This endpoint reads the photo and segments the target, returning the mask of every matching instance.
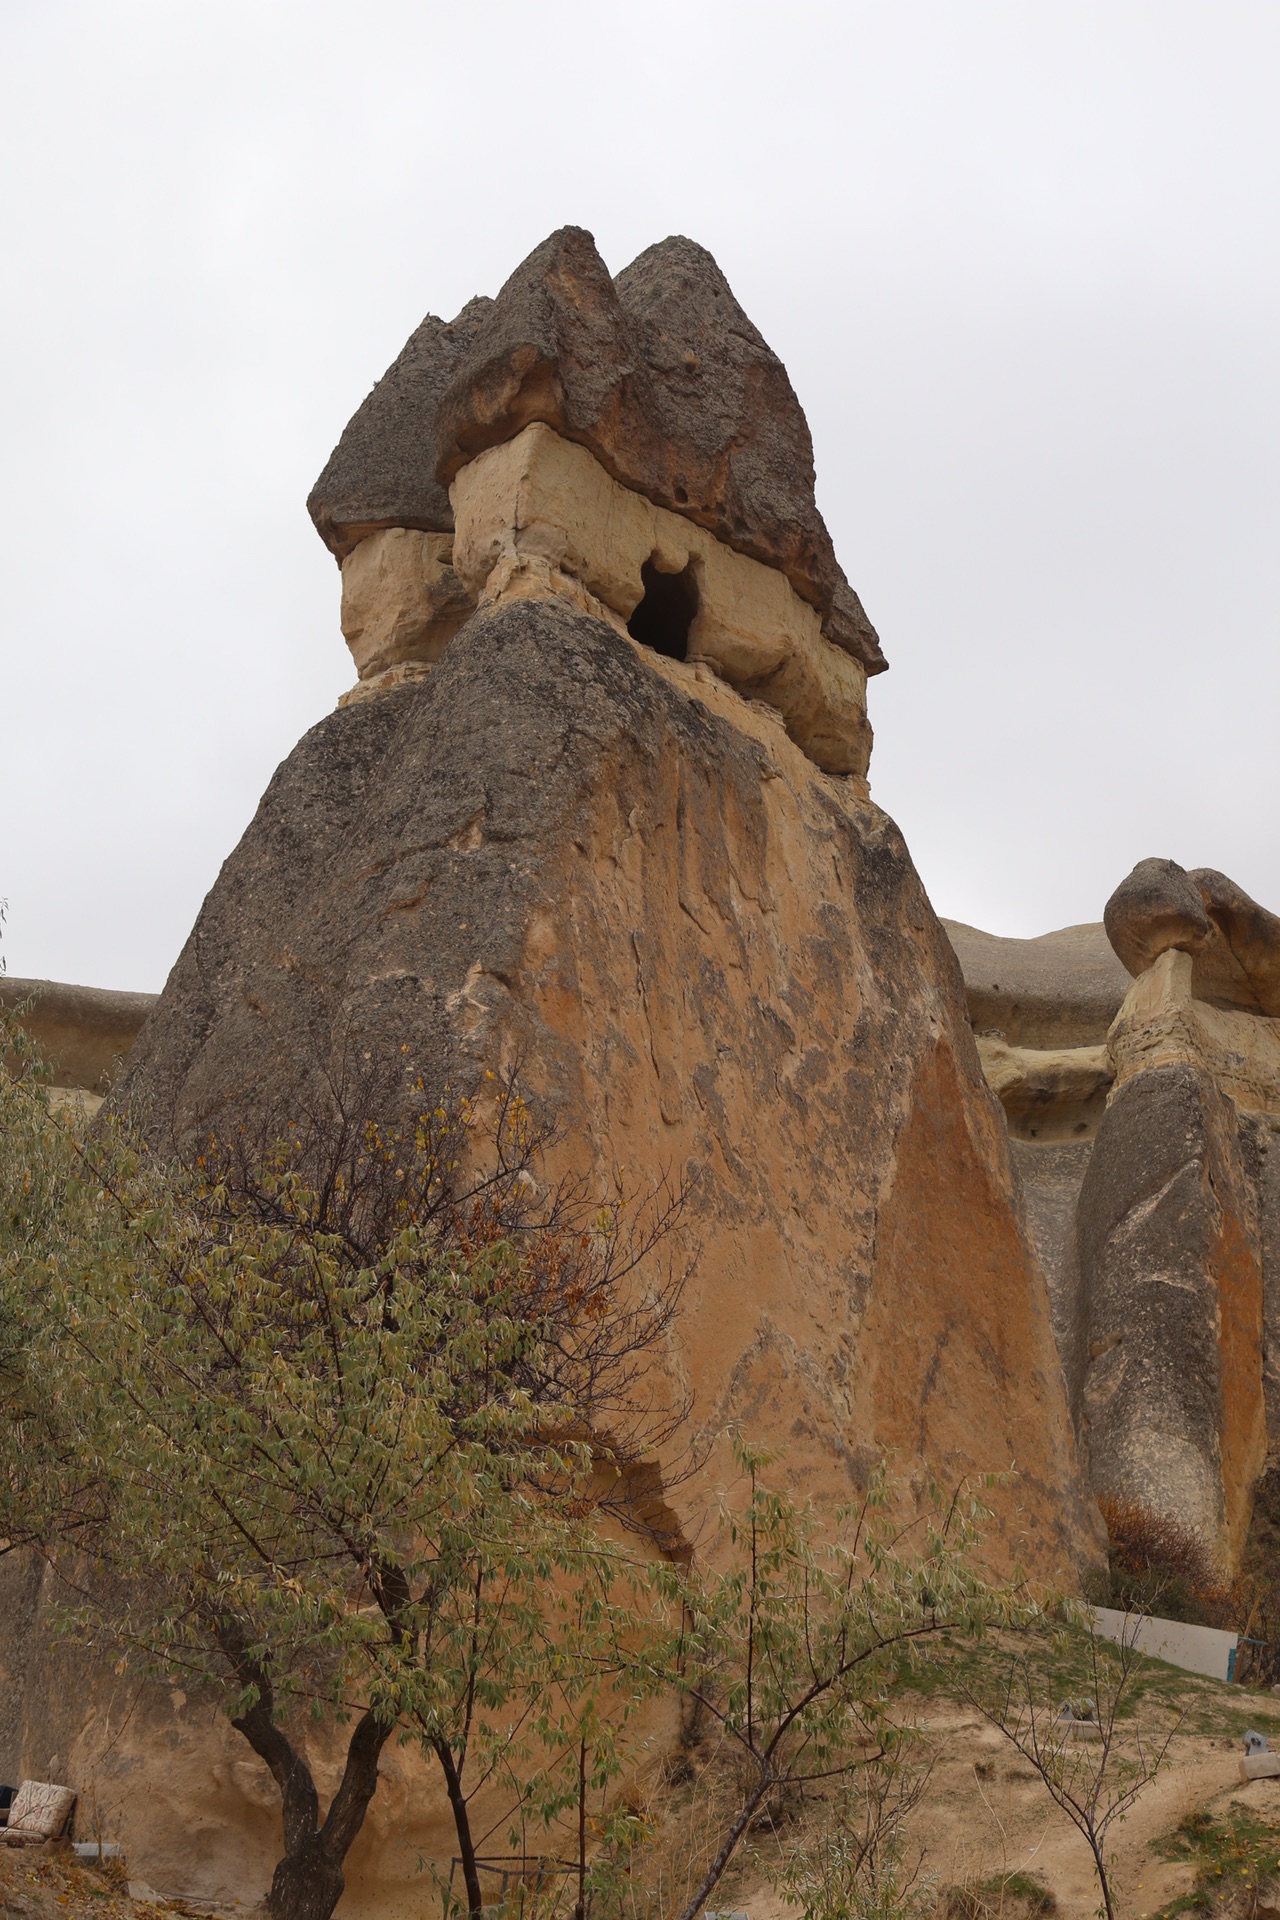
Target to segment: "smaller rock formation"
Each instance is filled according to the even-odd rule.
[[[965,968],[969,1007],[985,1072],[1005,1109],[1033,1233],[1050,1279],[1055,1335],[1095,1491],[1140,1503],[1196,1531],[1224,1570],[1235,1568],[1246,1535],[1257,1477],[1280,1429],[1280,921],[1220,872],[1153,858],[1140,863],[1107,901],[1103,928],[1078,928],[1034,942],[1001,942],[961,926],[949,929]]]

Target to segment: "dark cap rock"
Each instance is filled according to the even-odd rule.
[[[440,396],[493,302],[485,296],[471,300],[451,323],[429,314],[351,419],[308,498],[308,511],[325,543],[340,561],[371,531],[394,526],[449,534],[455,527],[448,492],[436,476],[435,413]]]
[[[1242,888],[1216,869],[1194,869],[1187,874],[1215,928],[1215,939],[1197,956],[1192,983],[1197,996],[1218,1004],[1243,1007],[1275,1017],[1280,1015],[1280,918],[1255,902]]]
[[[1213,928],[1200,897],[1184,870],[1173,860],[1152,858],[1139,862],[1106,902],[1103,923],[1114,951],[1131,975],[1138,977],[1164,952],[1174,948],[1194,954],[1212,937]]]
[[[321,534],[339,556],[373,527],[394,524],[449,531],[447,485],[466,462],[538,421],[588,448],[614,479],[666,509],[692,519],[728,545],[784,573],[798,594],[822,614],[824,634],[875,674],[886,666],[876,634],[839,565],[815,499],[812,443],[806,419],[783,365],[742,310],[711,254],[680,235],[659,242],[613,279],[587,231],[568,226],[552,234],[517,268],[493,302],[473,302],[451,329],[426,321],[348,427],[308,503]]]
[[[1192,988],[1195,997],[1219,1006],[1280,1017],[1280,919],[1257,903],[1223,873],[1207,868],[1188,872],[1169,859],[1150,859],[1140,862],[1110,898],[1104,912],[1104,924],[1113,949],[1130,973],[1137,977],[1165,951],[1178,948],[1193,957]]]

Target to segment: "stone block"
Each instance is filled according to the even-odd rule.
[[[1194,996],[1195,960],[1186,950],[1167,949],[1134,981],[1113,1023],[1107,1042],[1118,1087],[1153,1067],[1185,1061],[1206,1074],[1240,1109],[1280,1116],[1280,1019],[1214,1006]]]
[[[450,535],[395,527],[374,532],[361,541],[342,562],[341,626],[362,682],[402,662],[433,662],[474,609],[475,603],[452,566],[453,539]]]

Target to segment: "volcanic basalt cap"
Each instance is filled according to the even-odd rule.
[[[374,529],[397,526],[447,533],[453,530],[448,484],[471,458],[539,421],[586,447],[616,481],[706,528],[727,545],[782,572],[800,597],[820,611],[825,636],[876,674],[887,666],[876,634],[841,569],[816,501],[812,440],[786,369],[742,310],[710,252],[678,235],[652,247],[612,278],[589,232],[566,226],[530,253],[493,300],[473,299],[449,325],[429,315],[350,421],[307,502],[317,530],[340,560]]]
[[[1132,976],[1138,976],[1168,949],[1182,950],[1193,956],[1193,990],[1196,997],[1221,1007],[1280,1017],[1280,918],[1253,900],[1239,885],[1215,869],[1186,870],[1170,859],[1141,860],[1107,901],[1103,920],[1113,949]]]

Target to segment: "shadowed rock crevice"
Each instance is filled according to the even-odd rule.
[[[668,658],[683,660],[688,656],[690,631],[698,610],[698,591],[691,566],[678,573],[662,572],[653,559],[642,567],[643,596],[628,622],[628,630],[633,638]]]

